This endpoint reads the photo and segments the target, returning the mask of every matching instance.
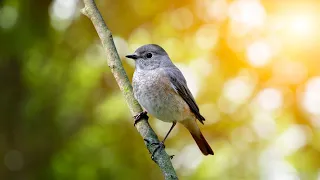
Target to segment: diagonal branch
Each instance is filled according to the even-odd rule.
[[[136,115],[142,112],[142,108],[133,96],[132,87],[125,71],[123,67],[119,56],[115,47],[111,32],[107,27],[94,1],[95,0],[83,0],[85,7],[80,11],[85,15],[91,20],[95,28],[105,50],[107,58],[107,62],[126,100],[128,106],[132,115]],[[160,168],[166,180],[178,179],[175,171],[172,165],[170,158],[167,153],[163,150],[155,152],[153,160]],[[142,138],[146,140],[145,143],[149,151],[149,152],[153,152],[157,146],[151,144],[154,143],[159,143],[158,137],[150,126],[147,120],[143,119],[142,121],[138,122],[135,126],[142,137]]]

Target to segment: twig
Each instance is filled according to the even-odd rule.
[[[105,50],[107,57],[107,62],[125,98],[130,111],[133,116],[138,114],[143,111],[139,103],[135,99],[133,95],[132,87],[127,75],[122,65],[120,58],[118,54],[113,40],[111,31],[107,27],[94,1],[95,0],[83,0],[85,7],[80,11],[85,15],[91,20],[95,28]],[[178,179],[175,171],[172,165],[170,158],[167,153],[163,150],[155,152],[153,160],[160,168],[166,180]],[[147,120],[143,119],[143,120],[138,122],[135,127],[145,141],[145,143],[150,153],[153,152],[156,147],[151,143],[159,143],[158,137],[150,126]]]

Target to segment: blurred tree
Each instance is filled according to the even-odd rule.
[[[202,128],[203,132],[216,152],[215,156],[208,158],[201,155],[189,134],[182,128],[174,130],[166,145],[169,154],[175,154],[174,165],[181,179],[303,179],[319,179],[320,165],[320,93],[319,55],[320,41],[318,22],[320,3],[315,0],[280,1],[268,0],[211,0],[177,1],[124,0],[122,1],[98,1],[98,7],[114,35],[117,48],[122,58],[141,44],[156,43],[164,47],[185,75],[191,89],[207,121]],[[23,0],[5,0],[0,2],[0,179],[162,179],[162,174],[152,161],[139,136],[132,126],[132,120],[122,96],[105,62],[105,58],[96,34],[89,20],[79,14],[79,10],[82,4],[75,0]],[[170,125],[151,119],[150,122],[159,136],[163,136]],[[124,59],[123,63],[128,74],[133,74],[133,63]]]

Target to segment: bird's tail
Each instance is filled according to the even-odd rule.
[[[201,151],[204,155],[210,155],[208,154],[214,155],[214,153],[210,146],[202,134],[195,120],[186,120],[181,123],[188,129],[196,143]]]

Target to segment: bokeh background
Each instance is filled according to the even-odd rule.
[[[208,157],[203,156],[186,130],[178,125],[166,142],[167,153],[176,155],[172,161],[180,179],[263,180],[320,180],[320,174],[320,2],[316,0],[194,0],[180,1],[164,0],[160,1],[144,0],[96,0],[97,4],[107,24],[112,31],[117,48],[130,79],[134,70],[133,62],[123,57],[144,44],[155,43],[164,47],[176,65],[182,70],[206,120],[204,126],[200,125],[203,133],[215,151],[216,155]],[[123,97],[106,63],[106,57],[96,33],[90,21],[78,11],[84,6],[80,0],[1,0],[0,5],[0,172],[0,180],[44,180],[57,179],[61,180],[128,179],[163,179],[161,172],[151,159],[142,139],[133,126],[133,121]],[[151,118],[150,122],[161,140],[171,125]]]

